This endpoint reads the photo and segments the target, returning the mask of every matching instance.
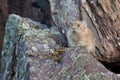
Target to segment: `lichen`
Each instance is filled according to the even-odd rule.
[[[57,73],[63,77],[66,77],[68,68],[67,67],[63,67],[59,73]]]
[[[116,11],[116,7],[114,1],[115,0],[110,0],[110,5],[111,3],[110,7],[111,7],[114,13]]]

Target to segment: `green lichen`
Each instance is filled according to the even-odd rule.
[[[33,72],[35,71],[35,67],[30,67],[30,71]]]
[[[58,74],[63,76],[64,78],[66,76],[68,68],[67,67],[63,67],[59,73]]]
[[[54,35],[56,33],[51,30],[50,33],[50,35]]]
[[[101,74],[101,73],[97,71],[93,71],[88,75],[90,76],[90,80],[93,80],[97,78],[97,79],[102,80],[110,80],[108,76],[107,78],[106,76]]]
[[[71,57],[72,61],[75,62],[76,62],[78,58],[77,55],[78,54],[72,54]]]
[[[69,75],[67,75],[66,80],[71,80],[71,76]]]
[[[16,54],[20,53],[22,55],[24,52],[24,50],[21,50],[21,45],[25,44],[24,43],[24,40],[22,40],[22,36],[21,38],[23,31],[20,31],[19,26],[20,20],[21,22],[21,17],[20,17],[16,15],[13,14],[9,16],[5,29],[4,45],[3,48],[2,54],[2,58],[1,63],[2,61],[2,65],[1,69],[3,73],[2,72],[1,80],[8,80],[9,76],[12,80],[13,78],[14,77],[9,75],[11,75],[11,73],[7,73],[5,72],[10,72],[10,67],[12,62],[13,56],[13,54],[14,50]],[[16,70],[15,78],[16,80],[16,76],[19,77],[17,76],[19,73],[23,73],[23,69],[18,66],[20,65],[18,65],[17,64],[15,69],[15,66],[11,66]],[[21,65],[21,63],[23,60],[23,59],[20,55],[19,60],[17,57],[16,60],[17,60],[16,63],[20,63]],[[26,70],[27,69],[24,69],[24,73]],[[23,75],[21,79],[22,80],[23,76],[24,77]],[[26,64],[23,65],[26,66]],[[18,67],[19,68],[19,72],[18,69]],[[16,49],[15,47],[16,45]]]
[[[33,52],[37,52],[39,50],[34,46],[32,46],[32,50]]]
[[[4,43],[7,43],[9,41],[9,37],[10,36],[6,35],[4,37]]]
[[[116,7],[114,1],[115,0],[110,0],[110,5],[111,3],[110,7],[111,7],[114,13],[116,11]]]
[[[36,77],[34,77],[33,80],[40,80]]]
[[[85,79],[86,80],[90,80],[89,76],[88,75],[84,75]]]

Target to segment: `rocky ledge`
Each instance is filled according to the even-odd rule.
[[[2,80],[120,80],[120,77],[106,69],[105,67],[92,56],[88,54],[86,50],[82,47],[71,48],[67,47],[62,47],[68,44],[63,34],[61,34],[57,27],[52,26],[54,27],[49,28],[41,23],[35,22],[29,19],[20,17],[20,16],[13,14],[11,14],[8,19],[5,30],[4,42],[2,52],[2,57],[1,64],[2,62],[1,68],[1,72],[0,76]]]

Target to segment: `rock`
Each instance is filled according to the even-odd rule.
[[[49,27],[45,25],[40,23],[41,22],[34,21],[28,18],[24,18],[24,20],[28,23],[34,28],[38,29],[42,29],[43,30],[48,32],[49,34],[50,32],[50,37],[54,39],[56,43],[62,46],[67,46],[67,41],[65,35],[60,32],[59,28],[53,25],[53,27],[52,25],[50,29],[47,28]],[[46,30],[44,30],[44,29],[45,29]]]
[[[62,34],[62,33],[59,29],[58,27],[54,26],[52,26],[50,32],[51,36],[52,34],[51,38],[53,38],[56,42],[58,44],[62,46],[66,47],[68,43],[67,44],[67,40],[64,34]]]
[[[1,76],[0,74],[1,80],[12,80],[10,79],[19,80],[35,80],[33,79],[42,80],[89,80],[120,80],[120,77],[106,69],[104,66],[93,57],[87,53],[86,49],[84,47],[68,48],[62,48],[64,49],[62,53],[58,54],[58,51],[61,51],[61,46],[60,46],[51,38],[52,34],[50,32],[51,30],[55,30],[56,32],[54,33],[53,31],[53,34],[57,33],[57,29],[47,29],[41,30],[43,29],[38,29],[34,28],[34,27],[35,24],[30,21],[28,19],[28,21],[21,17],[13,14],[9,16],[6,26],[5,31],[4,41],[2,53],[2,61]],[[34,24],[34,25],[30,25],[33,24]]]
[[[74,0],[63,0],[57,1],[59,0],[49,0],[50,2],[51,10],[51,14],[53,19],[55,23],[60,29],[65,31],[65,33],[67,29],[70,25],[71,27],[71,23],[76,20],[79,20],[79,12],[77,4],[76,6],[76,1]]]
[[[52,22],[50,8],[48,0],[47,3],[46,2],[46,0],[45,0],[40,0],[46,3],[44,6],[47,6],[43,8],[45,9],[43,11],[42,8],[37,8],[33,6],[32,7],[32,2],[36,0],[23,0],[25,1],[19,0],[0,0],[0,36],[1,34],[0,39],[1,39],[0,42],[0,53],[2,49],[2,47],[4,34],[4,30],[7,19],[9,14],[15,14],[25,17],[31,18],[32,20],[41,22],[42,24],[46,24],[47,26],[51,26],[53,23]],[[43,5],[43,4],[40,3],[42,2],[38,2],[40,6],[41,5]]]
[[[42,29],[48,29],[48,25],[47,27],[46,25],[36,21],[34,21],[28,18],[24,18],[25,21],[29,23],[33,23],[31,25],[35,27],[33,28],[37,27],[36,28],[44,30]]]
[[[92,31],[95,40],[96,46],[96,51],[95,55],[96,59],[100,61],[106,66],[112,70],[114,72],[120,73],[120,71],[117,70],[117,67],[120,67],[120,31],[120,12],[120,4],[119,0],[58,0],[49,0],[50,2],[51,10],[51,14],[54,22],[60,29],[65,31],[65,32],[69,29],[67,28],[72,26],[72,22],[78,20],[83,21],[83,24]]]

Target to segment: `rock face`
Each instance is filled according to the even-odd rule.
[[[4,32],[4,28],[8,15],[8,14],[12,13],[17,14],[21,16],[28,17],[32,19],[32,20],[39,21],[42,23],[49,25],[49,26],[55,23],[59,28],[59,29],[67,31],[67,28],[72,25],[70,24],[75,20],[82,20],[84,21],[86,26],[92,30],[96,39],[97,46],[99,49],[101,53],[97,53],[101,56],[98,56],[100,59],[102,55],[103,56],[101,61],[114,62],[116,62],[116,56],[119,60],[119,52],[120,48],[119,44],[120,40],[119,41],[120,29],[119,25],[120,23],[120,15],[119,11],[120,9],[120,5],[119,0],[99,0],[95,1],[87,0],[59,0],[61,1],[55,0],[23,0],[25,1],[19,0],[0,0],[0,34],[2,35],[0,38],[1,39],[3,39]],[[3,40],[0,40],[0,44],[2,45]],[[51,18],[51,14],[54,21],[55,22],[53,22]],[[3,46],[0,46],[0,52],[2,47]],[[51,9],[50,11],[50,7],[51,5]],[[107,50],[111,49],[110,50],[110,51]],[[106,47],[107,44],[107,49]],[[49,4],[50,2],[50,6]],[[42,5],[43,4],[45,5]],[[105,48],[102,48],[103,47]]]
[[[73,21],[78,20],[79,20],[79,12],[78,5],[75,4],[78,3],[74,0],[60,0],[62,1],[54,0],[50,0],[51,11],[52,17],[55,23],[58,27],[61,27],[59,28],[66,31],[69,26],[72,26],[70,25]]]
[[[55,0],[49,0],[50,2],[52,17],[56,25],[61,28],[61,29],[66,31],[68,30],[67,28],[71,26],[72,22],[78,20],[83,21],[84,25],[90,29],[93,32],[95,40],[96,40],[96,55],[94,56],[98,56],[95,58],[102,62],[112,65],[116,65],[120,66],[120,44],[119,46],[120,38],[119,40],[120,36],[119,29],[120,28],[119,23],[120,25],[120,12],[119,14],[120,9],[120,5],[119,0],[59,0],[61,1]]]
[[[62,47],[59,45],[63,43],[57,43],[56,45],[57,40],[52,36],[57,34],[61,35],[58,30],[58,33],[56,33],[57,28],[47,29],[42,29],[30,19],[23,18],[19,16],[13,14],[9,16],[6,26],[5,30],[4,43],[2,53],[2,57],[1,76],[0,74],[1,80],[9,80],[13,79],[18,80],[35,80],[33,79],[42,80],[50,80],[48,79],[55,80],[102,80],[120,80],[120,77],[119,77],[105,68],[105,67],[94,58],[90,55],[87,52],[83,47],[69,48]],[[65,41],[64,38],[59,38],[64,41]]]

